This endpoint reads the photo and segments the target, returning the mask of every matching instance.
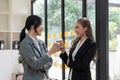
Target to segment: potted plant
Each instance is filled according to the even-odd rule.
[[[18,62],[20,65],[23,61],[23,60],[21,56],[19,56],[18,58]]]
[[[23,73],[24,72],[22,62],[23,64],[23,60],[21,56],[18,57],[19,69],[19,73]]]

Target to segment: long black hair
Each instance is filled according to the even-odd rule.
[[[31,26],[34,26],[34,29],[37,33],[36,29],[37,29],[40,24],[41,26],[42,20],[39,16],[33,15],[31,15],[27,17],[25,24],[25,26],[22,30],[20,34],[20,42],[24,39],[26,35],[25,31],[27,28],[28,32],[31,28]]]

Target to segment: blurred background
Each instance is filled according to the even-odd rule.
[[[25,23],[26,17],[32,14],[42,17],[43,21],[43,31],[41,36],[38,36],[38,38],[43,40],[46,44],[47,48],[49,49],[53,43],[57,40],[62,38],[65,42],[66,51],[67,51],[69,55],[69,49],[71,46],[72,42],[75,38],[76,36],[74,32],[74,29],[76,20],[82,17],[86,17],[90,20],[92,27],[93,33],[96,41],[98,45],[98,63],[96,64],[91,63],[92,80],[120,80],[120,49],[120,0],[99,0],[101,1],[93,0],[0,0],[0,80],[22,80],[22,76],[24,72],[23,69],[22,64],[20,63],[18,47],[19,45],[19,37],[21,29],[23,28]],[[67,80],[69,69],[61,60],[59,57],[60,52],[57,52],[52,56],[53,60],[53,65],[49,71],[48,75],[49,74],[50,78],[53,78],[57,80]]]

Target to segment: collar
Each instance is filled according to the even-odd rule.
[[[35,42],[38,42],[38,39],[31,36],[32,35],[27,35]]]

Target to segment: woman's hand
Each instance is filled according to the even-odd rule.
[[[62,46],[61,45],[60,50],[62,53],[63,55],[65,51],[65,48],[66,47]]]
[[[50,50],[48,52],[49,55],[55,54],[54,53],[59,51],[60,49],[60,44],[58,43],[54,43]]]
[[[63,54],[65,51],[64,40],[63,42],[63,40],[59,40],[55,42],[60,43],[60,50]]]

